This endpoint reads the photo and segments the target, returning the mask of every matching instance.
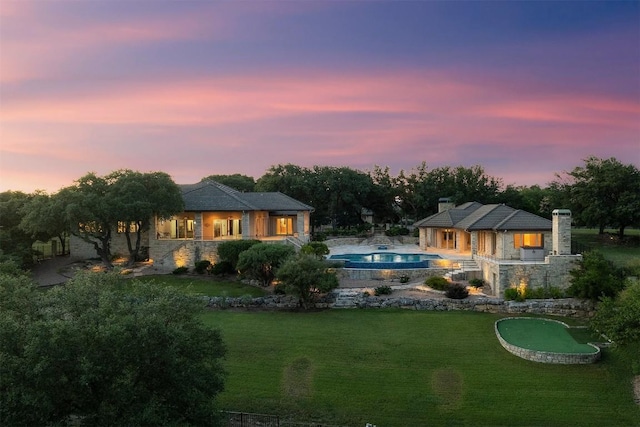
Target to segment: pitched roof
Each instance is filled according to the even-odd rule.
[[[296,200],[280,192],[266,192],[244,193],[214,181],[205,181],[194,184],[179,185],[182,191],[186,211],[257,211],[261,210],[270,211],[313,211],[312,207]]]
[[[442,212],[437,213],[415,223],[414,225],[418,227],[422,226],[435,227],[442,227],[447,228],[452,227],[482,206],[480,203],[474,202],[469,202],[459,206]]]
[[[534,214],[524,211],[515,209],[503,204],[496,204],[482,205],[476,202],[471,202],[441,213],[436,214],[415,223],[416,227],[449,228],[453,228],[462,229],[467,231],[486,230],[552,230],[552,221]]]

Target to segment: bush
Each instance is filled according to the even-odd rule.
[[[465,285],[458,283],[451,283],[447,288],[445,292],[445,297],[453,299],[464,299],[468,297],[469,293]]]
[[[247,250],[253,246],[261,242],[257,240],[236,240],[224,242],[219,245],[217,250],[220,261],[225,261],[231,264],[231,271],[237,270],[237,266],[239,259],[241,253]]]
[[[432,276],[434,277],[430,277],[425,280],[425,285],[435,290],[445,291],[450,285],[450,282],[445,279],[444,277],[438,276]]]
[[[375,288],[375,294],[376,296],[385,295],[390,295],[392,292],[392,290],[390,286],[384,285]]]
[[[196,273],[201,274],[203,274],[208,271],[212,263],[208,260],[200,260],[202,261],[197,261],[195,264],[195,269]]]
[[[312,239],[313,241],[320,242],[324,241],[327,239],[327,235],[325,233],[321,232],[318,232],[313,234]]]
[[[408,283],[410,279],[408,275],[401,275],[399,279],[400,283]]]
[[[533,299],[556,298],[561,298],[563,295],[563,291],[556,287],[542,288],[544,287],[534,288],[536,289],[527,287],[524,292],[524,299]]]
[[[483,279],[479,278],[473,278],[469,280],[469,283],[472,287],[479,288],[483,287],[485,285],[485,281]]]
[[[589,251],[584,254],[578,268],[571,271],[571,286],[567,289],[570,296],[597,301],[603,297],[614,297],[624,288],[624,271],[605,258],[603,254],[597,251]]]
[[[321,242],[313,241],[302,246],[300,250],[303,254],[313,255],[318,258],[321,259],[326,255],[330,253],[329,249],[326,244]]]
[[[408,228],[404,227],[397,226],[394,226],[385,231],[386,236],[396,236],[400,235],[405,236],[410,234],[410,230]]]
[[[211,267],[211,274],[216,275],[220,275],[235,274],[236,272],[233,267],[230,261],[222,261],[215,264]]]
[[[509,288],[506,288],[504,292],[504,296],[505,300],[525,301],[524,300],[524,296],[517,288],[513,287]]]
[[[184,266],[180,267],[179,267],[173,270],[172,274],[176,275],[185,274],[189,271],[188,267]]]

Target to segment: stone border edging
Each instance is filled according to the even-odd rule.
[[[523,319],[528,319],[541,320],[559,323],[563,325],[567,328],[570,326],[565,323],[554,319],[540,319],[528,317],[508,317],[496,321],[494,325],[494,329],[497,337],[501,345],[509,352],[523,359],[536,362],[551,364],[589,364],[594,363],[601,358],[601,351],[599,347],[591,343],[586,343],[597,350],[595,353],[559,353],[542,351],[526,349],[507,342],[500,333],[498,327],[499,323],[506,320]]]
[[[591,302],[572,299],[544,300],[532,300],[517,303],[496,298],[469,298],[461,300],[442,298],[389,297],[366,296],[354,291],[352,295],[327,294],[319,297],[308,307],[315,309],[356,309],[399,308],[422,311],[469,311],[500,314],[534,314],[584,318],[590,317],[594,311],[594,306]],[[207,307],[214,309],[224,309],[228,308],[270,310],[293,310],[298,308],[298,299],[292,296],[282,295],[268,295],[263,297],[254,298],[248,297],[204,297],[207,301]]]

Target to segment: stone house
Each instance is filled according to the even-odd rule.
[[[570,283],[570,273],[581,256],[571,254],[571,211],[564,209],[557,209],[552,212],[552,221],[525,211],[515,209],[503,204],[491,204],[485,205],[475,202],[470,202],[457,206],[453,205],[449,199],[439,199],[439,212],[414,224],[419,230],[419,247],[426,251],[446,253],[459,257],[470,257],[474,262],[469,272],[482,278],[490,285],[493,295],[502,296],[506,287],[553,287],[566,288]]]
[[[314,208],[279,192],[257,192],[245,193],[213,181],[206,181],[195,184],[180,185],[185,206],[184,211],[169,218],[153,218],[149,232],[144,233],[142,245],[148,248],[149,258],[159,270],[169,271],[182,266],[192,267],[197,260],[217,261],[217,248],[220,243],[228,240],[251,239],[269,242],[290,244],[299,247],[310,240],[310,214]],[[124,230],[125,224],[119,224],[117,232],[112,238],[111,249],[113,254],[128,255]],[[74,236],[71,243],[71,253],[76,256],[96,257],[93,246]]]

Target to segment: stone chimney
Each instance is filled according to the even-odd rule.
[[[567,209],[555,209],[552,213],[552,255],[571,255],[571,211]]]
[[[439,198],[438,203],[438,213],[446,211],[454,208],[455,204],[451,201],[451,199],[447,197],[442,197],[444,198]]]

